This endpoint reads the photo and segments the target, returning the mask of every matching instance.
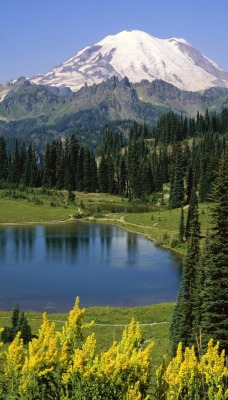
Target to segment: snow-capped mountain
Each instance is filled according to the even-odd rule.
[[[217,64],[192,47],[186,40],[174,38],[168,39],[159,39],[139,30],[133,30],[129,31],[124,31],[112,36],[108,36],[94,45],[85,48],[59,66],[46,73],[37,75],[29,80],[33,83],[61,87],[69,87],[74,91],[76,91],[86,84],[89,86],[99,83],[115,75],[120,78],[127,76],[131,83],[139,82],[143,80],[147,80],[151,82],[156,79],[161,79],[172,84],[181,90],[198,91],[215,86],[228,87],[228,72],[224,72]]]

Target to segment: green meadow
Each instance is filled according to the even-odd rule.
[[[112,195],[100,193],[76,193],[76,198],[74,203],[68,202],[67,191],[62,191],[35,189],[28,189],[27,191],[13,190],[0,190],[0,224],[38,224],[65,222],[80,219],[92,223],[107,223],[116,225],[128,231],[135,232],[146,236],[150,240],[161,246],[182,254],[186,254],[186,244],[178,241],[181,209],[168,210],[166,207],[157,205],[148,205],[149,212],[137,213],[131,212],[134,208],[135,204],[127,202],[129,200]],[[199,206],[199,210],[202,236],[205,236],[210,227],[210,209],[211,205],[204,203]],[[113,208],[118,207],[127,207],[129,212],[117,212],[107,211],[107,208]],[[188,208],[184,208],[185,220],[186,221]]]

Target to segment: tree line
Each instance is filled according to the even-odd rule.
[[[180,207],[184,204],[189,204],[193,182],[198,185],[199,197],[200,202],[210,200],[212,185],[215,179],[220,157],[226,146],[225,132],[228,128],[228,112],[225,108],[220,115],[215,114],[211,115],[206,111],[204,116],[198,114],[195,119],[191,118],[188,120],[171,112],[162,116],[155,129],[151,130],[144,124],[133,124],[127,137],[118,131],[107,130],[104,135],[95,153],[86,146],[81,146],[74,135],[47,143],[44,154],[36,152],[31,144],[27,146],[23,143],[16,142],[13,150],[9,154],[4,137],[0,137],[0,184],[2,188],[8,185],[31,187],[39,187],[73,190],[89,192],[99,191],[126,197],[130,200],[139,199],[148,202],[153,194],[162,193],[165,186],[169,186],[169,208]]]

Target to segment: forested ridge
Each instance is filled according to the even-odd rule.
[[[198,113],[196,118],[187,119],[170,112],[162,116],[154,129],[150,129],[145,125],[134,123],[127,136],[117,130],[107,129],[95,153],[87,146],[81,146],[76,136],[64,137],[59,140],[54,140],[47,144],[44,153],[38,152],[31,143],[27,144],[16,141],[13,149],[10,151],[4,138],[0,136],[0,187],[40,187],[83,191],[90,192],[101,191],[126,197],[130,200],[139,199],[149,202],[154,198],[154,194],[159,193],[164,197],[163,189],[167,184],[169,188],[168,196],[170,209],[189,203],[193,180],[197,185],[200,201],[206,201],[210,200],[212,185],[215,179],[220,157],[227,147],[226,136],[228,129],[228,111],[226,107],[221,114],[209,114],[207,110],[204,116]]]

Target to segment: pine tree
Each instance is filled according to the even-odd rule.
[[[126,165],[125,156],[122,156],[120,160],[119,167],[119,194],[123,196],[126,196],[127,194],[127,170]]]
[[[182,151],[180,143],[178,143],[175,148],[175,163],[173,169],[173,175],[171,183],[170,191],[169,206],[172,210],[172,208],[177,208],[182,206],[184,199],[184,183],[183,176],[184,178],[183,171],[183,162]]]
[[[77,185],[76,186],[77,167],[78,158],[79,152],[79,145],[77,140],[75,136],[73,135],[72,134],[70,139],[69,146],[69,184],[67,188],[69,190],[75,190]]]
[[[114,169],[114,165],[112,157],[110,153],[107,156],[107,169],[108,187],[108,193],[112,194],[116,193],[115,173]]]
[[[183,269],[178,297],[173,316],[171,327],[171,334],[172,350],[174,354],[180,341],[184,347],[194,344],[196,331],[199,327],[196,328],[196,320],[199,321],[198,312],[199,314],[198,305],[198,287],[199,265],[200,250],[199,245],[200,228],[198,210],[198,202],[195,203],[194,217],[191,222],[191,233],[188,241],[187,254],[184,264]]]
[[[179,233],[179,239],[181,243],[184,242],[185,236],[185,230],[184,215],[184,209],[182,205],[181,210],[181,216],[180,220]]]
[[[6,143],[3,137],[0,137],[0,180],[5,180],[7,176],[7,156],[6,147]]]
[[[29,186],[31,187],[35,187],[37,183],[38,177],[38,168],[37,166],[35,153],[30,143],[28,150],[25,154],[26,154],[26,158],[24,164],[22,179],[22,183],[27,187]]]
[[[14,304],[12,311],[12,315],[11,320],[13,330],[16,331],[18,326],[19,319],[20,313],[18,304]]]
[[[91,154],[90,161],[90,188],[91,192],[96,192],[96,191],[98,187],[98,181],[97,170],[97,166],[95,158],[95,156],[92,152]]]
[[[27,319],[25,316],[24,312],[21,312],[20,315],[18,323],[17,331],[20,331],[21,333],[21,338],[23,339],[24,343],[28,343],[32,338],[32,334],[31,327],[28,323]]]
[[[84,147],[81,147],[80,149],[78,158],[77,163],[77,170],[76,174],[77,190],[79,191],[83,191],[83,186],[84,166]]]
[[[189,204],[190,203],[191,195],[193,184],[193,169],[191,165],[188,170],[187,179],[186,196],[186,204]]]
[[[129,197],[132,198],[136,198],[137,196],[138,186],[139,188],[141,178],[139,174],[140,156],[140,152],[139,143],[140,142],[135,139],[136,133],[133,137],[132,141],[129,142],[128,151],[127,161],[128,179],[128,183]]]
[[[31,327],[28,323],[27,319],[24,314],[24,312],[20,312],[19,307],[16,303],[12,308],[11,326],[9,327],[5,327],[1,335],[1,340],[5,343],[12,342],[19,331],[21,332],[21,336],[24,341],[24,343],[28,343],[32,338],[32,334]]]
[[[102,155],[98,171],[98,179],[99,187],[100,191],[105,193],[106,192],[108,191],[108,180],[107,167],[107,163],[106,159],[104,155]]]
[[[224,348],[228,353],[228,267],[228,207],[228,151],[223,156],[220,163],[215,189],[215,199],[216,203],[212,214],[214,227],[213,232],[210,238],[209,249],[209,259],[205,267],[205,277],[202,298],[202,331],[204,344],[210,337],[220,341],[221,348]]]
[[[192,188],[190,200],[187,217],[186,226],[185,236],[187,240],[190,237],[192,229],[192,224],[194,224],[197,217],[196,214],[198,215],[198,198],[196,192],[196,188],[194,185]]]
[[[52,180],[52,169],[50,153],[50,147],[49,143],[47,143],[44,160],[43,174],[43,178],[42,182],[43,186],[47,188],[51,188]]]
[[[91,192],[91,156],[90,151],[88,147],[85,147],[84,150],[83,170],[83,190],[86,192]]]
[[[57,145],[56,158],[56,189],[61,190],[64,186],[64,173],[65,167],[64,163],[63,150],[62,143],[60,140]]]
[[[9,178],[10,182],[16,183],[18,185],[20,182],[22,173],[21,166],[21,161],[20,157],[18,141],[16,139],[15,147],[12,159],[10,166]]]

